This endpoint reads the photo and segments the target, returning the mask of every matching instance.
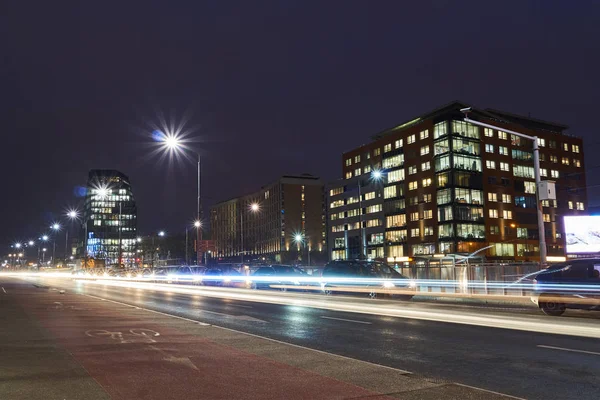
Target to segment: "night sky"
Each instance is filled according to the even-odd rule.
[[[0,246],[38,236],[55,218],[62,218],[65,208],[77,205],[76,188],[85,184],[89,168],[119,169],[130,176],[139,207],[138,225],[142,232],[160,229],[183,232],[195,213],[195,166],[192,161],[169,163],[152,154],[151,133],[162,117],[179,122],[185,115],[197,148],[204,156],[205,216],[210,204],[252,191],[286,173],[311,173],[329,180],[341,177],[341,153],[369,141],[371,135],[456,99],[482,107],[490,107],[568,124],[570,133],[584,137],[589,186],[600,185],[599,166],[598,108],[600,101],[600,2],[591,0],[551,1],[350,1],[346,0],[250,1],[47,1],[5,0],[0,7],[0,120],[3,126],[0,165],[3,172]],[[589,189],[590,204],[600,204],[600,189]]]

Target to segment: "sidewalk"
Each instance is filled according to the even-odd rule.
[[[503,396],[446,382],[437,382],[402,371],[291,345],[234,331],[161,314],[96,298],[36,286],[21,280],[0,278],[0,284],[5,290],[0,290],[0,399],[162,399],[408,399],[503,399]]]

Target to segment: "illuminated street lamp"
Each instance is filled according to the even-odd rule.
[[[243,221],[243,217],[244,211],[242,208],[240,211],[240,241],[241,249],[240,253],[241,257],[241,262],[243,265],[244,261],[244,252],[245,254],[244,245],[244,238],[243,231],[244,233]],[[248,210],[253,213],[257,213],[260,209],[260,205],[258,203],[254,202],[250,204],[249,203]]]
[[[295,241],[298,247],[298,251],[300,251],[300,244],[303,244],[304,246],[307,250],[307,266],[310,266],[310,249],[307,245],[307,238],[301,233],[296,233],[294,236],[294,243]]]
[[[33,240],[29,240],[28,243],[29,246],[33,246],[34,245],[34,241]]]
[[[165,232],[163,231],[159,231],[158,234],[158,236],[163,237],[165,236]]]
[[[55,231],[55,233],[53,237],[53,246],[52,259],[52,263],[56,262],[55,261],[56,240],[56,235],[60,229],[61,227],[59,223],[54,223],[51,225],[51,229]]]
[[[68,252],[68,243],[69,231],[72,226],[73,221],[77,220],[79,217],[79,212],[74,209],[70,209],[66,214],[66,216],[70,219],[71,223],[71,225],[65,229],[65,251],[64,255],[65,259],[66,260]]]

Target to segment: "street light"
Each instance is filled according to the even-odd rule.
[[[35,245],[34,244],[34,242],[35,241],[32,240],[28,241],[28,245],[31,246]]]
[[[79,217],[79,212],[75,209],[70,209],[66,214],[69,219],[70,219],[71,223],[71,225],[65,229],[65,251],[64,255],[66,260],[68,252],[68,243],[69,231],[72,226],[73,221],[78,219]]]
[[[241,257],[241,262],[243,266],[244,263],[244,252],[245,254],[244,245],[244,237],[243,216],[244,212],[243,207],[240,211],[240,241],[241,249],[240,253]],[[258,203],[254,202],[250,204],[249,203],[248,210],[254,213],[258,212],[260,210],[260,206]]]
[[[163,237],[165,236],[165,232],[163,231],[159,231],[158,234],[158,236]]]
[[[464,121],[468,123],[486,128],[502,131],[516,136],[525,138],[533,141],[533,149],[534,175],[536,187],[536,203],[539,237],[540,263],[545,265],[547,251],[546,247],[544,221],[543,220],[543,211],[540,200],[540,185],[541,181],[540,170],[539,149],[538,136],[532,136],[510,130],[497,126],[488,124],[473,120],[468,117],[468,113],[472,110],[470,107],[459,110],[465,114]]]
[[[301,242],[307,250],[307,266],[310,266],[310,249],[308,245],[307,247],[307,238],[303,234],[299,233],[298,233],[294,235],[294,241],[297,243],[299,251],[300,247]]]
[[[52,263],[55,263],[55,259],[56,241],[56,235],[60,229],[60,224],[58,223],[54,223],[51,225],[51,229],[55,231],[55,233],[53,237],[53,246],[52,259]]]

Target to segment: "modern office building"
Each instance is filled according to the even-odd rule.
[[[287,175],[253,193],[216,204],[211,209],[211,232],[216,248],[216,257],[222,261],[237,262],[260,262],[291,263],[298,261],[306,265],[310,254],[310,263],[314,264],[327,259],[327,253],[325,249],[325,227],[323,185],[319,178],[308,174],[302,175]]]
[[[137,213],[136,204],[129,179],[125,174],[115,170],[103,170],[99,169],[89,171],[83,219],[83,227],[85,234],[82,249],[87,246],[87,252],[83,251],[81,255],[103,260],[107,266],[120,264],[129,265],[134,264],[135,258],[137,227]]]
[[[502,130],[510,130],[539,138],[541,179],[556,182],[556,200],[542,201],[548,256],[565,256],[564,216],[585,214],[587,205],[582,139],[565,133],[568,126],[496,110],[472,108],[469,118],[502,128],[490,129],[464,122],[464,114],[459,110],[470,106],[460,102],[454,102],[373,136],[371,143],[344,153],[342,161],[342,180],[329,184],[327,192],[329,253],[332,259],[355,257],[357,249],[355,237],[362,237],[363,246],[359,248],[359,255],[381,258],[439,257],[443,254],[471,254],[478,250],[489,258],[527,260],[539,260],[539,241],[533,161],[532,142]],[[356,196],[358,185],[362,187],[360,200]]]

